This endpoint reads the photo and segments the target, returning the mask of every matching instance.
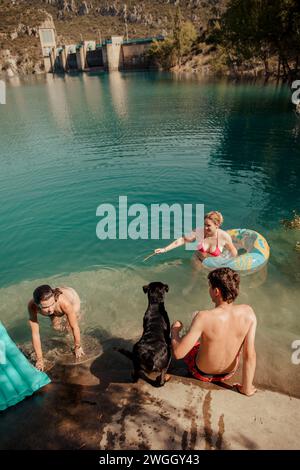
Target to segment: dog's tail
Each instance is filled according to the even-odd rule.
[[[117,351],[122,354],[124,355],[131,360],[133,360],[133,353],[130,351],[122,348],[118,348]]]

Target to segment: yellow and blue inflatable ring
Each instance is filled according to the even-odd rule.
[[[234,229],[226,231],[231,237],[234,244],[238,251],[242,249],[243,253],[234,258],[228,256],[228,252],[224,251],[219,257],[208,257],[203,260],[203,266],[211,270],[221,267],[229,267],[238,272],[247,273],[255,272],[262,268],[268,261],[270,254],[270,248],[265,238],[256,231],[248,229]]]

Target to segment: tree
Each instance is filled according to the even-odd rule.
[[[288,75],[291,71],[289,63],[289,59],[294,59],[298,69],[298,56],[300,52],[300,6],[298,0],[229,0],[228,7],[221,21],[221,29],[218,34],[218,38],[221,44],[228,48],[229,54],[232,54],[238,62],[257,58],[263,61],[265,68],[265,73],[268,77],[269,71],[269,57],[272,55],[278,55],[279,65],[279,71],[282,63],[284,75]]]
[[[182,60],[183,56],[191,52],[192,46],[195,41],[197,37],[197,33],[195,27],[191,21],[183,21],[183,17],[181,11],[178,6],[177,8],[174,20],[173,34],[174,48],[178,65],[180,65]]]
[[[176,65],[180,65],[183,57],[191,52],[194,43],[197,37],[197,32],[192,22],[188,21],[184,21],[179,7],[178,9],[177,7],[172,34],[171,36],[163,41],[155,41],[148,52],[148,57],[157,64],[166,69],[168,69]]]
[[[176,60],[174,46],[174,42],[172,38],[167,38],[162,41],[154,41],[152,45],[149,49],[147,53],[147,58],[153,63],[157,66],[161,67],[164,69],[169,69],[176,64]]]

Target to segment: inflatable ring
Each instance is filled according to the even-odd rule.
[[[263,236],[257,232],[249,229],[234,229],[226,231],[231,237],[234,245],[238,251],[244,252],[233,259],[226,249],[219,257],[208,257],[203,260],[203,266],[211,270],[221,267],[228,267],[238,272],[251,273],[259,270],[267,263],[270,253],[269,245]]]

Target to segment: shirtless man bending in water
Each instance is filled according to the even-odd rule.
[[[241,393],[251,397],[256,391],[253,382],[256,364],[255,342],[256,318],[254,311],[249,305],[234,305],[233,302],[238,295],[240,278],[238,274],[229,268],[219,268],[209,273],[208,277],[209,283],[209,293],[212,300],[215,305],[215,309],[199,311],[195,313],[189,330],[186,335],[180,338],[179,333],[183,326],[181,322],[177,321],[172,325],[171,332],[173,354],[176,359],[183,358],[194,377],[206,382],[215,382],[227,380],[233,376],[238,367],[240,353],[243,348],[243,367],[242,384],[236,384],[236,388]]]
[[[62,331],[66,331],[69,327],[73,333],[74,341],[74,353],[76,358],[80,358],[84,353],[81,346],[80,339],[80,330],[78,324],[78,317],[80,309],[80,299],[76,291],[70,287],[62,287],[53,289],[48,285],[43,285],[36,288],[33,294],[33,298],[28,302],[29,319],[32,335],[32,341],[34,350],[36,354],[36,368],[40,370],[44,370],[44,364],[40,336],[39,329],[38,314],[49,317],[55,330]],[[63,317],[67,319],[68,323],[67,327],[63,326],[62,321]]]

